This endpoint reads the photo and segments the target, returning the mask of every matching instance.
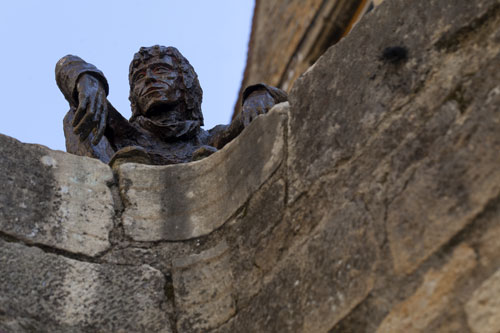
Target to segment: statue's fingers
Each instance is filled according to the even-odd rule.
[[[96,125],[94,121],[94,116],[96,112],[96,108],[95,103],[91,101],[90,104],[89,108],[87,108],[87,113],[83,118],[84,123],[85,121],[85,126],[83,126],[82,131],[80,134],[80,139],[85,140],[94,129]]]
[[[88,122],[83,126],[82,127],[80,135],[80,138],[82,141],[86,139],[92,131],[94,127],[92,123],[90,122]]]
[[[92,120],[96,112],[97,106],[97,98],[92,98],[94,99],[91,99],[88,106],[86,115],[90,116]]]
[[[95,145],[97,145],[103,136],[106,128],[106,125],[108,112],[106,104],[103,104],[102,107],[101,115],[97,132],[92,143]]]
[[[80,140],[85,140],[88,136],[94,127],[94,114],[96,113],[95,100],[91,100],[89,104],[88,105],[86,113],[83,118],[80,122],[75,129],[75,133],[80,135]]]
[[[253,121],[255,120],[255,118],[259,115],[258,111],[255,106],[250,110],[249,114],[248,125]]]
[[[264,102],[265,108],[265,112],[267,113],[274,105],[274,99],[273,102],[271,102],[268,100]]]
[[[92,121],[96,124],[98,124],[100,119],[101,118],[99,118],[102,112],[102,104],[99,97],[97,95],[94,105],[94,109]]]
[[[253,121],[258,115],[259,113],[260,105],[258,100],[252,100],[252,101],[249,105],[248,112],[249,122]]]
[[[88,99],[89,98],[81,97],[80,100],[78,107],[76,111],[72,122],[72,126],[75,127],[79,124],[85,114],[87,109]]]
[[[100,92],[96,97],[95,107],[96,111],[94,115],[94,121],[96,124],[100,122],[102,113],[103,113],[105,108],[106,108],[107,104],[106,96],[104,94],[100,94]]]
[[[259,99],[257,109],[257,115],[264,114],[266,112],[266,108],[265,103],[262,99]]]
[[[242,113],[243,123],[244,127],[247,127],[251,121],[251,116],[250,111],[247,105],[246,104],[243,108]]]
[[[85,126],[88,126],[88,118],[89,120],[88,114],[84,114],[83,118],[74,126],[73,132],[78,135],[79,135],[84,132],[83,131]]]
[[[83,134],[88,131],[87,130],[86,128],[90,127],[91,128],[93,126],[90,126],[87,115],[74,127],[74,128],[73,132],[77,135],[79,135],[82,140],[86,138],[88,135],[89,134],[85,135]]]
[[[103,106],[101,102],[99,96],[96,103],[95,104],[95,112],[92,121],[93,125],[91,131],[92,134],[93,132],[93,136],[88,139],[92,139],[92,144],[97,145],[100,139],[99,135],[100,117],[102,115],[103,109],[102,111]]]
[[[263,99],[261,102],[262,108],[262,113],[264,114],[268,112],[272,106],[267,99]]]
[[[274,100],[267,100],[265,103],[265,107],[266,113],[270,111],[274,106],[275,104]]]

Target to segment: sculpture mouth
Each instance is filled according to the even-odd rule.
[[[146,96],[151,94],[154,93],[163,91],[166,88],[162,86],[153,86],[148,88],[142,93],[142,96]]]

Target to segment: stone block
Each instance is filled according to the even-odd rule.
[[[476,255],[473,249],[466,245],[462,244],[456,248],[448,262],[440,270],[431,270],[425,274],[422,283],[415,293],[403,302],[395,306],[383,321],[377,330],[377,333],[390,332],[428,332],[427,327],[437,318],[446,314],[449,305],[453,300],[454,290],[459,282],[473,270],[477,264]]]
[[[235,303],[232,295],[234,286],[233,276],[229,262],[230,253],[227,243],[223,242],[212,248],[200,253],[178,258],[173,261],[172,275],[177,313],[177,327],[180,332],[203,332],[221,325],[235,314]]]
[[[93,256],[104,251],[110,246],[108,235],[113,226],[114,211],[112,195],[107,185],[114,180],[110,167],[95,159],[81,157],[59,151],[54,151],[40,145],[24,144],[12,138],[0,134],[0,170],[0,183],[2,187],[0,194],[0,232],[30,243],[41,244],[71,252]]]
[[[343,318],[368,296],[374,286],[376,275],[376,270],[379,265],[380,255],[378,245],[375,236],[376,231],[374,221],[362,202],[351,202],[342,200],[338,202],[330,202],[331,211],[318,214],[321,220],[318,225],[309,235],[302,251],[298,251],[288,260],[293,260],[297,257],[301,259],[302,275],[298,284],[302,290],[302,311],[304,320],[301,332],[323,332],[327,331]]]
[[[240,306],[244,306],[252,297],[260,291],[263,273],[271,270],[279,260],[280,249],[286,241],[288,228],[283,218],[285,198],[285,182],[281,179],[275,180],[274,176],[252,196],[242,213],[228,223],[235,228],[225,237],[232,249],[232,258],[235,283],[239,286],[237,294],[237,301]]]
[[[302,208],[303,214],[293,214],[305,225],[311,220],[320,219],[315,229],[293,245],[286,244],[275,254],[281,254],[280,260],[274,262],[272,268],[255,284],[259,292],[250,299],[242,308],[238,308],[236,316],[223,329],[228,332],[246,331],[251,332],[326,332],[366,298],[373,288],[379,255],[376,243],[373,236],[373,222],[361,203],[339,202],[330,203],[331,212],[317,210],[316,202],[307,204],[312,206],[311,213],[306,206]],[[236,289],[237,294],[246,294],[249,292]],[[255,259],[249,256],[245,259],[250,263]],[[235,275],[242,272],[234,271]],[[244,280],[238,277],[238,281]]]
[[[494,273],[494,274],[481,284],[479,288],[474,291],[471,297],[465,305],[465,309],[467,316],[467,321],[473,333],[496,333],[500,331],[500,269]]]
[[[500,118],[498,111],[500,95],[497,91],[500,74],[494,69],[500,67],[500,58],[489,59],[485,52],[483,59],[477,53],[473,59],[481,59],[474,74],[470,75],[462,85],[461,92],[468,100],[466,104],[461,106],[457,100],[445,102],[427,122],[421,131],[391,157],[393,165],[402,165],[412,146],[426,152],[419,161],[408,167],[401,177],[405,183],[393,187],[395,193],[387,208],[388,237],[394,261],[394,268],[398,273],[409,274],[433,253],[478,216],[490,202],[500,194],[500,156],[497,152],[500,148]],[[470,66],[477,60],[470,60]],[[500,53],[500,43],[496,51]],[[398,177],[397,168],[394,176]]]
[[[162,273],[148,266],[123,266],[83,262],[44,252],[38,248],[25,246],[18,243],[8,243],[0,240],[0,265],[2,273],[0,280],[0,314],[0,330],[9,330],[17,325],[24,328],[19,332],[87,332],[91,331],[110,332],[171,332],[166,310],[165,279]]]
[[[183,240],[207,235],[225,223],[272,174],[280,165],[284,157],[284,133],[288,108],[282,106],[272,109],[267,115],[259,117],[232,142],[218,152],[202,160],[181,165],[151,166],[129,163],[119,167],[120,189],[125,202],[125,210],[123,214],[123,222],[126,234],[138,241]]]
[[[385,2],[362,20],[349,36],[326,52],[296,83],[290,94],[290,108],[288,139],[288,172],[289,204],[328,177],[347,183],[352,192],[364,192],[377,211],[384,206],[386,211],[378,214],[387,220],[387,232],[395,269],[400,274],[409,274],[474,219],[484,208],[486,204],[500,194],[500,122],[497,110],[500,100],[498,89],[500,60],[498,56],[500,49],[498,41],[499,9],[497,1],[432,1],[428,3],[392,0]],[[394,13],[404,13],[404,18],[395,19]],[[391,58],[399,49],[401,58]]]
[[[412,122],[419,112],[437,112],[442,103],[456,88],[456,84],[468,73],[474,72],[478,64],[484,64],[496,54],[496,48],[477,48],[470,54],[452,54],[449,49],[463,41],[483,37],[475,27],[487,17],[495,17],[493,12],[496,0],[469,1],[435,0],[428,2],[412,2],[393,0],[381,4],[376,10],[364,17],[348,36],[325,52],[318,61],[296,81],[289,95],[291,108],[289,117],[288,158],[290,194],[289,200],[293,201],[306,191],[319,176],[336,171],[347,162],[366,153],[373,156],[372,162],[381,162],[391,147],[380,147],[373,151],[368,150],[371,141],[404,111],[411,108],[407,115],[408,125],[394,134],[394,144],[398,145],[397,134],[413,132]],[[400,59],[387,58],[388,51],[396,47],[406,50]],[[460,33],[476,31],[477,35],[469,33],[466,40]]]

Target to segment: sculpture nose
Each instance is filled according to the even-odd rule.
[[[156,75],[155,75],[151,69],[147,69],[146,71],[145,80],[147,82],[156,81],[157,79]]]

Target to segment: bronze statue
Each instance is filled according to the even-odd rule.
[[[279,89],[262,84],[250,86],[244,91],[242,113],[228,125],[219,125],[208,131],[199,128],[203,125],[203,117],[201,109],[202,91],[195,70],[176,48],[156,45],[152,47],[143,47],[134,56],[129,69],[130,97],[132,115],[128,122],[107,100],[108,86],[105,76],[94,65],[87,63],[77,56],[68,55],[59,60],[56,66],[56,82],[70,105],[70,109],[63,120],[67,151],[74,154],[97,158],[106,163],[112,164],[118,161],[131,161],[159,165],[181,163],[203,158],[220,149],[239,134],[257,115],[267,112],[273,105],[287,100],[287,94]]]

